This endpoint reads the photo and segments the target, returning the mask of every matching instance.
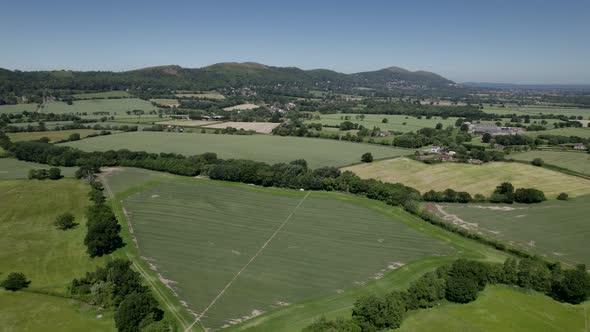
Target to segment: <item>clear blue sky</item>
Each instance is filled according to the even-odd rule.
[[[0,67],[25,70],[67,69],[78,70],[126,70],[155,65],[176,64],[186,67],[199,67],[219,62],[234,61],[253,61],[276,66],[297,66],[305,69],[326,68],[348,73],[371,70],[392,66],[433,71],[458,82],[473,81],[528,83],[573,83],[590,84],[590,0],[543,1],[539,0],[391,1],[337,1],[307,0],[289,1],[225,0],[191,1],[56,1],[0,0]]]

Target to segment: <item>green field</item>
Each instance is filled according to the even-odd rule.
[[[590,138],[590,128],[563,128],[553,129],[542,131],[538,131],[528,132],[527,134],[536,136],[541,135],[549,135],[572,136],[576,136],[584,138]]]
[[[555,115],[576,116],[583,116],[584,119],[588,119],[590,116],[590,109],[586,108],[571,108],[567,107],[547,106],[524,106],[520,107],[509,105],[507,107],[503,108],[495,106],[494,107],[484,106],[483,112],[488,113],[502,115],[509,115],[513,114],[522,115],[546,115],[551,114]]]
[[[590,175],[590,154],[582,152],[571,152],[549,151],[534,150],[522,153],[516,153],[509,156],[516,160],[531,161],[537,158],[543,159],[546,164],[553,165],[588,175]]]
[[[30,169],[48,169],[53,166],[48,165],[29,162],[22,161],[11,158],[0,158],[0,180],[7,179],[20,179],[28,177],[28,173]],[[75,167],[59,167],[61,170],[61,174],[66,177],[73,177],[75,172],[78,169]]]
[[[81,115],[82,118],[100,118],[106,115],[93,115],[93,112],[108,112],[110,116],[114,116],[117,118],[130,118],[134,116],[126,114],[127,111],[137,110],[141,110],[145,111],[147,116],[149,111],[156,110],[158,109],[149,102],[136,98],[125,98],[121,99],[97,99],[74,101],[72,105],[68,105],[64,102],[49,102],[43,112],[45,113],[70,114]]]
[[[32,104],[27,104],[7,105],[1,105],[0,108],[0,114],[3,113],[20,113],[24,111],[34,112],[37,110],[38,104],[34,103],[30,103]]]
[[[52,142],[63,140],[68,138],[71,134],[76,133],[80,134],[81,138],[87,137],[89,135],[94,134],[100,132],[92,129],[74,129],[70,130],[47,131],[37,132],[29,132],[7,133],[12,142],[38,140],[46,136]]]
[[[160,183],[153,183],[122,199],[122,205],[133,226],[134,233],[138,240],[140,254],[153,264],[190,308],[198,312],[207,307],[227,284],[251,259],[255,257],[206,313],[202,321],[206,327],[219,327],[245,320],[254,315],[308,298],[341,293],[346,289],[379,279],[401,263],[405,264],[427,256],[451,254],[455,251],[443,242],[429,237],[406,225],[402,219],[409,216],[394,208],[395,217],[381,213],[374,205],[382,206],[378,202],[337,194],[256,188],[250,186],[174,177],[160,179]],[[110,188],[120,179],[129,184],[124,172],[114,172],[106,177]]]
[[[75,94],[71,96],[78,99],[103,99],[113,97],[120,97],[124,98],[127,97],[131,97],[131,96],[128,92],[124,91],[110,91],[106,92],[86,93]]]
[[[531,205],[499,205],[485,204],[481,205],[471,204],[441,204],[445,212],[455,215],[467,223],[475,223],[478,231],[484,232],[491,237],[495,237],[531,251],[535,253],[545,255],[552,259],[558,259],[570,264],[583,263],[590,265],[590,247],[587,240],[590,236],[590,223],[587,217],[590,213],[590,195],[566,201],[555,200]]]
[[[567,192],[571,197],[590,194],[590,180],[585,179],[542,168],[520,163],[496,162],[487,163],[483,165],[474,165],[463,163],[456,163],[452,162],[430,165],[407,158],[397,158],[366,164],[361,164],[344,168],[354,172],[362,178],[374,178],[393,183],[399,182],[417,189],[423,193],[430,190],[442,191],[449,188],[459,191],[467,191],[473,195],[479,193],[489,196],[494,190],[496,186],[503,182],[511,182],[515,188],[536,188],[544,191],[547,197],[553,198],[562,192]]]
[[[388,147],[338,141],[334,140],[291,137],[284,137],[268,135],[250,135],[246,136],[184,133],[150,132],[134,132],[91,138],[75,142],[64,143],[67,145],[88,151],[100,151],[124,149],[139,151],[177,153],[188,155],[194,155],[209,152],[216,152],[219,158],[228,159],[247,159],[271,163],[286,162],[301,158],[306,159],[310,167],[315,168],[323,166],[341,166],[359,162],[362,154],[370,151],[376,159],[410,154],[414,151]]]
[[[488,286],[479,296],[477,300],[468,304],[445,304],[439,307],[410,313],[398,331],[414,331],[418,332],[425,331],[449,332],[462,331],[483,332],[526,331],[530,332],[545,331],[586,331],[590,322],[585,313],[590,307],[590,303],[575,306],[561,303],[539,293],[506,286]]]
[[[69,284],[73,278],[82,276],[93,269],[105,259],[89,259],[82,241],[85,235],[84,218],[84,211],[89,202],[87,198],[88,185],[81,181],[70,179],[64,179],[57,181],[0,180],[0,270],[2,276],[10,272],[23,272],[32,283],[26,291],[11,293],[0,291],[0,325],[4,331],[78,331],[82,326],[94,331],[106,331],[113,330],[113,322],[108,316],[101,319],[97,319],[97,310],[63,297]],[[65,212],[69,212],[75,215],[79,226],[66,232],[55,229],[53,222],[56,216]]]
[[[442,123],[444,127],[450,126],[454,126],[457,119],[452,117],[445,119],[438,117],[417,119],[416,117],[403,115],[392,115],[366,114],[364,120],[356,119],[357,114],[317,114],[321,117],[320,120],[306,120],[305,123],[321,123],[324,125],[333,125],[337,126],[345,121],[349,121],[360,124],[369,129],[374,127],[378,127],[382,130],[403,132],[416,131],[422,128],[427,127],[434,128],[437,123]],[[343,120],[344,116],[349,116],[351,120]],[[384,118],[388,119],[388,123],[381,123]],[[405,121],[406,125],[402,125]]]

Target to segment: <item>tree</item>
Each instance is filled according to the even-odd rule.
[[[544,163],[543,159],[539,158],[535,158],[531,163],[532,163],[532,165],[536,166],[541,167],[545,164]]]
[[[578,304],[587,300],[590,296],[590,277],[586,271],[585,265],[581,264],[574,269],[563,271],[563,279],[558,284],[553,287],[557,288],[554,292],[558,300],[574,304]]]
[[[491,139],[492,139],[492,135],[489,133],[484,133],[482,137],[482,142],[485,143],[490,143]]]
[[[132,293],[125,298],[118,307],[114,317],[116,326],[119,332],[138,332],[139,330],[140,324],[146,317],[151,316],[154,321],[160,321],[163,317],[163,311],[158,308],[158,303],[150,293]]]
[[[480,288],[476,281],[470,278],[461,276],[455,276],[449,277],[446,281],[446,291],[445,295],[446,299],[452,302],[461,303],[468,303],[476,299],[480,290]]]
[[[547,200],[543,192],[539,190],[532,188],[518,188],[514,193],[514,200],[519,203],[524,203],[529,204],[533,203],[537,203]]]
[[[72,133],[71,135],[70,133],[68,140],[71,141],[75,141],[80,140],[81,137],[79,133]]]
[[[361,156],[361,161],[367,163],[369,163],[373,161],[373,157],[371,153],[369,151]]]
[[[352,315],[354,322],[361,326],[362,330],[378,330],[388,328],[396,328],[400,326],[406,310],[405,303],[402,293],[394,291],[385,297],[378,297],[374,295],[365,296],[357,300],[354,305]]]
[[[532,258],[527,258],[520,261],[518,267],[518,285],[521,287],[531,289],[545,293],[549,291],[551,287],[551,274],[548,268],[544,262],[540,260]]]
[[[361,332],[361,328],[351,320],[338,319],[334,321],[327,320],[325,317],[321,317],[321,318],[308,326],[301,331],[304,332],[357,332]]]
[[[383,118],[382,121],[382,123],[388,123],[388,119],[387,118]]]
[[[88,208],[87,215],[88,222],[87,225],[88,228],[84,243],[87,247],[87,251],[91,257],[98,257],[111,253],[117,249],[123,247],[124,245],[123,241],[119,234],[121,229],[121,227],[118,222],[110,207],[103,204],[97,204]]]
[[[562,193],[564,192],[560,193],[557,197],[558,200],[567,200],[569,199],[569,195],[566,193]]]
[[[428,308],[433,306],[441,300],[445,298],[445,280],[439,277],[433,272],[428,272],[419,279],[411,284],[407,292],[406,301],[407,308],[411,310],[422,308]]]
[[[518,281],[518,262],[516,259],[512,258],[507,258],[509,259],[506,259],[502,267],[502,278],[501,282],[505,284],[512,285],[516,285]]]
[[[48,174],[48,178],[52,180],[57,180],[61,178],[62,178],[61,171],[61,169],[56,167],[53,167],[49,169]]]
[[[74,222],[75,218],[71,213],[66,213],[59,215],[54,222],[54,225],[60,230],[67,230],[72,228],[78,225],[78,224]]]
[[[25,275],[22,273],[18,273],[12,272],[14,273],[10,273],[6,279],[0,283],[0,286],[10,291],[16,291],[27,287],[30,283],[30,281],[26,279]]]
[[[437,123],[435,127],[435,129],[439,130],[443,129],[443,124],[441,123]]]

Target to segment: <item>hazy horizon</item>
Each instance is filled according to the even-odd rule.
[[[332,1],[313,2],[305,0],[294,3],[223,1],[214,2],[176,1],[161,3],[143,2],[139,5],[109,1],[82,5],[75,1],[23,1],[3,6],[7,13],[0,22],[0,37],[5,46],[0,56],[0,67],[13,70],[83,70],[121,71],[172,64],[188,68],[201,67],[221,62],[258,62],[266,65],[307,69],[327,69],[348,73],[376,70],[392,66],[434,72],[456,82],[481,82],[535,84],[590,84],[590,44],[586,42],[590,26],[590,2],[572,0],[554,3],[532,0],[514,2],[504,0],[491,3],[464,1],[373,1],[351,4]]]

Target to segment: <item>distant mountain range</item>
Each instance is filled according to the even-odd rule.
[[[328,88],[334,91],[358,88],[374,89],[378,91],[447,89],[455,87],[454,82],[434,73],[423,71],[409,71],[395,66],[374,71],[347,74],[325,69],[304,70],[294,67],[276,67],[252,62],[238,63],[230,62],[216,64],[200,68],[185,68],[175,65],[158,66],[123,72],[91,71],[43,71],[25,72],[0,69],[0,89],[12,86],[27,86],[33,88],[68,89],[117,89],[142,87],[147,88],[190,89],[206,90],[233,87],[255,86],[269,87],[284,86],[309,89]]]
[[[548,89],[552,90],[557,89],[565,89],[570,90],[581,89],[585,90],[590,89],[590,84],[526,84],[504,83],[478,82],[466,82],[460,84],[467,86],[479,88],[511,89],[533,89],[537,90]]]

